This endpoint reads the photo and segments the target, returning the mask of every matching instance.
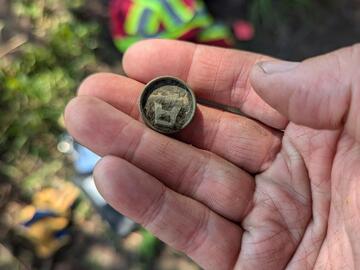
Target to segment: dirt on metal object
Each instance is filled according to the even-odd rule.
[[[194,94],[190,88],[182,81],[173,77],[160,77],[153,80],[146,85],[140,99],[140,109],[141,115],[146,125],[158,132],[168,134],[174,133],[178,132],[184,128],[190,123],[194,116],[196,108],[196,99]]]

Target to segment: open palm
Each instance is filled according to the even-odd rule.
[[[80,87],[78,96],[69,103],[65,115],[67,129],[78,141],[104,157],[97,166],[94,173],[98,189],[109,203],[120,212],[140,223],[169,245],[184,252],[205,269],[310,269],[314,268],[355,269],[359,258],[359,242],[356,230],[360,226],[358,201],[360,173],[360,123],[356,131],[356,113],[341,106],[350,107],[350,94],[340,94],[334,99],[329,93],[338,83],[338,76],[327,74],[326,83],[317,81],[306,68],[313,68],[317,60],[311,60],[302,67],[294,66],[287,69],[300,69],[292,76],[295,93],[287,91],[292,85],[283,79],[284,69],[265,77],[266,67],[255,66],[251,78],[257,91],[273,108],[260,98],[250,85],[250,72],[255,63],[271,59],[260,55],[173,41],[156,40],[139,43],[130,49],[124,57],[124,68],[130,78],[111,74],[99,74],[89,77]],[[187,81],[198,97],[238,108],[253,119],[199,105],[193,122],[174,139],[154,132],[140,122],[137,101],[145,82],[161,75],[172,75]],[[322,99],[317,92],[311,99],[307,93],[315,88],[326,91]],[[319,61],[339,64],[337,57]]]

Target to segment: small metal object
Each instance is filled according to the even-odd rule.
[[[184,128],[190,123],[194,116],[196,108],[196,99],[192,90],[182,81],[174,77],[169,77],[159,77],[149,82],[145,87],[140,97],[139,107],[143,121],[148,126],[154,130],[165,134],[169,134],[178,132]]]

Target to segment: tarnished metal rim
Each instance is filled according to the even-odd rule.
[[[145,124],[152,129],[158,132],[165,134],[172,134],[176,133],[180,131],[190,124],[190,123],[193,119],[197,108],[196,107],[197,102],[196,101],[196,97],[194,93],[190,87],[183,81],[175,77],[171,76],[161,76],[156,78],[155,78],[146,84],[140,96],[138,103],[139,110],[142,118]],[[153,84],[157,82],[166,79],[170,79],[174,81],[176,81],[183,86],[183,88],[187,90],[190,94],[192,98],[192,102],[193,109],[188,120],[184,123],[180,130],[170,131],[165,131],[155,127],[150,122],[145,115],[144,107],[143,104],[147,94],[147,89],[149,89]]]

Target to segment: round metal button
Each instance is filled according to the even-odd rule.
[[[192,90],[182,81],[173,77],[159,77],[147,83],[140,97],[139,107],[143,121],[152,129],[161,133],[169,134],[178,132],[184,128],[190,123],[194,116],[196,108],[196,99]]]

